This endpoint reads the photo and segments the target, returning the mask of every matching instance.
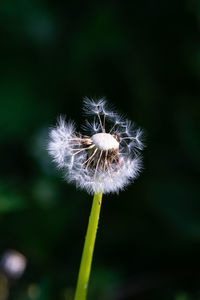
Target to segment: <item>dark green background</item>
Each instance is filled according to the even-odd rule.
[[[187,300],[200,299],[200,208],[198,179],[200,167],[199,147],[200,51],[200,2],[196,0],[179,0],[90,1],[0,0],[0,145],[0,255],[8,249],[18,250],[26,256],[28,263],[26,271],[21,279],[11,284],[9,300],[72,300],[91,204],[91,197],[63,181],[60,173],[51,162],[45,149],[48,136],[48,128],[56,123],[56,118],[61,114],[76,121],[79,127],[83,120],[82,111],[82,100],[84,96],[93,97],[106,96],[111,103],[132,120],[145,129],[147,147],[144,152],[144,171],[135,183],[119,194],[104,197],[94,256],[88,299],[103,300]],[[37,292],[30,294],[30,286],[34,286]]]

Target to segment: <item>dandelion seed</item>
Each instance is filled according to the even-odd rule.
[[[73,122],[67,122],[60,116],[57,126],[50,131],[50,140],[48,148],[50,154],[59,167],[63,169],[65,174],[65,179],[69,182],[74,182],[76,186],[81,188],[92,194],[102,192],[104,193],[117,192],[123,188],[137,177],[141,169],[141,160],[139,152],[144,146],[142,140],[142,130],[134,127],[131,121],[125,119],[107,108],[107,104],[105,98],[100,99],[96,101],[84,98],[84,112],[89,117],[93,117],[92,121],[86,120],[86,124],[82,128],[85,134],[77,133]]]

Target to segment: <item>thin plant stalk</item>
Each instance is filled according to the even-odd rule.
[[[74,300],[85,300],[87,296],[88,284],[90,275],[92,260],[97,230],[100,212],[102,199],[102,192],[98,194],[94,194],[92,207],[87,230],[81,261],[78,278],[75,294],[75,296]]]

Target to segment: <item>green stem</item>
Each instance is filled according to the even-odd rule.
[[[101,206],[102,198],[102,193],[98,193],[100,194],[94,194],[92,207],[88,225],[85,241],[84,247],[82,255],[81,261],[78,278],[77,285],[75,293],[75,297],[74,300],[85,300],[87,295],[88,284],[90,275],[92,259],[93,255],[95,241],[99,218]]]

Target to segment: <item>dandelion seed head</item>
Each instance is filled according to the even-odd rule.
[[[86,120],[85,124],[82,128],[86,134],[77,133],[73,122],[66,122],[64,118],[59,118],[57,126],[51,129],[48,150],[54,161],[58,167],[63,169],[65,178],[69,182],[75,183],[78,188],[84,189],[90,193],[95,193],[104,192],[102,193],[118,192],[123,189],[136,178],[141,170],[141,161],[140,152],[143,148],[142,133],[142,129],[136,129],[132,122],[126,119],[115,112],[108,109],[105,98],[95,100],[84,98],[84,112],[89,116],[93,117],[92,121]]]

